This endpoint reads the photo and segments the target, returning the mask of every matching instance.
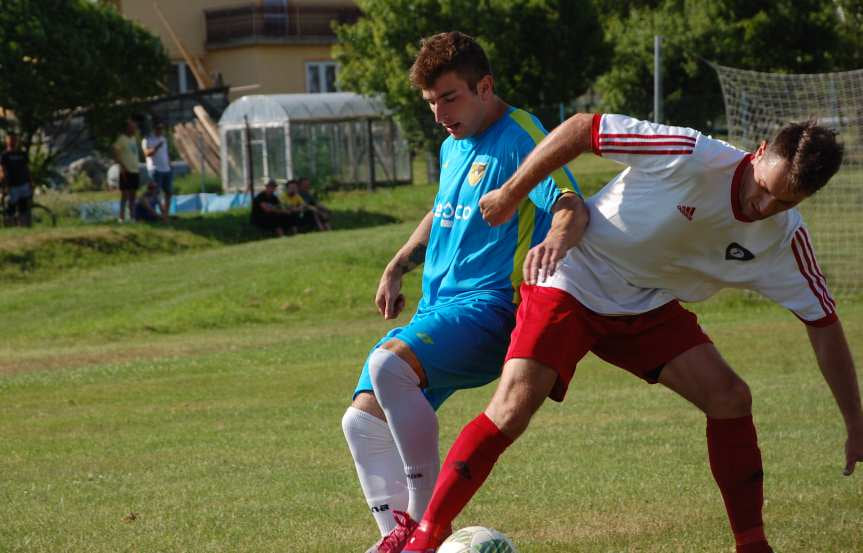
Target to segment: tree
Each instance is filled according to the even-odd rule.
[[[587,90],[594,78],[602,71],[609,56],[592,2],[586,0],[357,0],[364,15],[354,24],[335,26],[340,44],[336,49],[336,58],[341,64],[339,79],[342,88],[366,94],[381,94],[394,113],[414,149],[423,148],[435,154],[440,141],[444,136],[418,91],[412,89],[408,79],[408,72],[418,51],[420,38],[444,31],[459,30],[476,38],[488,54],[495,77],[496,93],[511,104],[536,112],[572,100]]]
[[[835,0],[839,19],[839,30],[842,46],[836,54],[841,67],[847,70],[863,68],[863,0]]]
[[[53,144],[41,144],[43,132],[51,126],[54,132],[64,127],[78,110],[86,109],[91,125],[104,126],[117,117],[116,105],[161,93],[160,82],[167,73],[169,62],[159,39],[121,16],[113,8],[81,0],[4,0],[0,14],[0,105],[14,113],[22,145],[28,149],[35,145],[42,163],[50,164],[58,153]]]
[[[604,20],[608,40],[615,45],[612,67],[598,80],[597,88],[602,96],[605,109],[645,118],[652,117],[653,65],[653,35],[663,35],[663,64],[664,122],[700,127],[711,126],[723,112],[722,94],[715,73],[705,60],[760,71],[806,73],[836,70],[840,62],[836,54],[841,45],[836,5],[818,0],[664,0],[657,8],[644,7],[632,10],[624,17],[610,16]]]

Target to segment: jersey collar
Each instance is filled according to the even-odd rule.
[[[744,222],[752,222],[752,220],[744,215],[740,202],[739,193],[744,172],[752,157],[752,153],[747,153],[739,163],[735,171],[730,188],[731,199],[731,204],[734,217],[739,221]]]

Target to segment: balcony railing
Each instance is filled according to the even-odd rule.
[[[278,6],[251,4],[228,8],[210,9],[204,11],[206,23],[207,47],[231,46],[240,43],[248,43],[335,42],[335,35],[331,28],[331,22],[352,23],[358,19],[361,13],[356,6],[335,7],[317,6],[301,6],[290,3],[286,6]]]

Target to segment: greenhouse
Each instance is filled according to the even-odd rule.
[[[365,184],[370,187],[377,183],[410,182],[412,178],[409,148],[391,114],[380,100],[351,93],[253,95],[241,97],[229,105],[219,121],[222,181],[226,191],[246,190],[250,171],[254,185],[259,185],[271,178],[279,181],[306,176],[318,187]]]

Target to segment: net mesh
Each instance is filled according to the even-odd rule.
[[[863,70],[835,73],[813,74],[789,74],[763,73],[715,65],[723,91],[730,141],[752,152],[762,140],[770,138],[780,127],[790,122],[815,118],[823,125],[836,130],[845,146],[845,155],[842,167],[826,187],[798,207],[811,233],[819,262],[834,295],[847,297],[861,294],[863,274],[863,250],[861,226],[863,219],[863,152],[861,148],[861,125],[863,121]]]

